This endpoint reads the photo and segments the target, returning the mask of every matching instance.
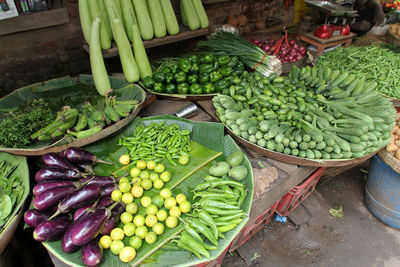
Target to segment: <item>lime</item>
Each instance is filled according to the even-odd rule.
[[[181,193],[177,195],[176,198],[177,203],[180,204],[188,199],[187,198],[183,193]]]
[[[152,160],[146,162],[147,166],[148,171],[149,170],[153,170],[155,168],[156,164],[156,162]]]
[[[134,203],[131,203],[127,204],[125,208],[127,213],[128,211],[131,214],[136,214],[138,210],[138,206],[137,204],[133,202]]]
[[[131,179],[131,181],[133,184],[134,185],[141,185],[141,183],[142,179],[138,177],[135,177]]]
[[[165,166],[161,163],[157,164],[156,165],[154,168],[154,171],[157,173],[161,173],[165,171]]]
[[[156,205],[154,204],[150,204],[146,209],[146,214],[149,215],[155,215],[157,213],[158,209]]]
[[[143,226],[145,223],[145,219],[143,215],[136,215],[133,220],[133,224],[134,223],[136,227]]]
[[[110,249],[113,254],[118,255],[120,252],[124,247],[124,243],[120,240],[113,240],[110,245]]]
[[[132,195],[136,198],[138,198],[142,197],[143,193],[143,188],[139,185],[134,185],[131,190]]]
[[[124,204],[128,204],[133,202],[134,200],[134,196],[130,193],[125,193],[123,194],[121,199]]]
[[[148,196],[143,196],[141,200],[141,205],[144,207],[148,207],[152,202],[151,198]]]
[[[120,184],[124,182],[125,182],[129,183],[129,181],[130,183],[129,178],[125,177],[121,177],[123,178],[120,178],[119,183]]]
[[[146,226],[150,227],[150,228],[154,226],[157,222],[157,217],[154,215],[148,215],[145,220],[145,222]]]
[[[139,175],[139,179],[140,177],[142,180],[150,178],[149,177],[149,172],[147,170],[143,170]]]
[[[108,235],[104,235],[100,238],[99,242],[100,246],[104,249],[106,249],[110,248],[110,247],[112,240],[110,236]]]
[[[123,240],[124,236],[124,232],[121,228],[117,227],[118,228],[115,228],[110,232],[110,236],[112,240]]]
[[[153,203],[159,208],[163,207],[164,202],[164,198],[160,195],[157,195],[152,198],[152,203]]]
[[[178,160],[179,164],[183,165],[187,165],[189,162],[189,157],[185,155],[181,155]]]
[[[142,170],[137,167],[133,167],[130,171],[130,176],[133,177],[138,177],[141,171]]]
[[[142,246],[142,239],[137,236],[132,236],[134,237],[131,237],[129,241],[129,245],[137,250]]]
[[[186,200],[184,201],[181,203],[180,203],[179,207],[182,212],[183,213],[187,213],[191,211],[191,206],[192,206],[190,202]]]
[[[129,182],[121,182],[123,183],[119,183],[119,190],[123,193],[127,193],[131,190],[131,186]]]
[[[177,226],[178,222],[178,221],[177,217],[170,216],[167,218],[165,223],[168,228],[173,228]]]
[[[150,232],[146,234],[145,239],[146,243],[151,244],[155,243],[157,239],[157,237],[156,233],[152,232]]]
[[[173,206],[175,207],[172,207],[169,211],[170,216],[179,217],[181,215],[181,211],[179,207]]]
[[[126,224],[123,227],[124,234],[129,237],[134,235],[135,233],[136,228],[135,224],[134,224],[130,222]]]
[[[172,207],[176,206],[176,202],[175,198],[171,197],[170,197],[166,199],[165,199],[164,203],[164,207],[167,209],[171,209]]]
[[[159,222],[158,222],[152,227],[152,231],[156,233],[158,235],[160,235],[164,233],[164,230],[165,228],[163,224]]]
[[[155,189],[159,189],[163,188],[164,184],[164,181],[160,179],[156,179],[158,180],[155,180],[153,185]]]
[[[150,179],[143,179],[141,183],[141,187],[142,186],[144,190],[150,190],[152,187],[152,183]]]
[[[165,221],[168,216],[168,213],[164,210],[159,210],[156,215],[156,216],[159,222],[160,221]]]
[[[159,174],[158,174],[154,172],[152,172],[151,174],[150,172],[149,179],[153,182],[158,179],[159,179]]]
[[[142,225],[143,226],[138,226],[135,231],[135,235],[140,238],[143,239],[144,239],[146,235],[148,232],[148,230],[146,226]]]
[[[169,188],[165,188],[160,191],[160,195],[165,199],[170,198],[172,195],[172,193],[170,189]]]
[[[122,249],[119,254],[119,257],[121,261],[127,263],[133,260],[136,256],[136,252],[134,248],[129,246],[127,246]]]
[[[113,190],[111,196],[112,200],[114,201],[118,201],[120,200],[122,196],[122,192],[119,190]]]
[[[131,213],[127,212],[123,212],[120,216],[120,219],[123,224],[126,224],[132,222],[133,218],[133,215]]]
[[[124,165],[128,165],[130,161],[130,159],[129,155],[125,154],[123,156],[122,154],[119,158],[119,160],[120,164]]]
[[[144,160],[140,160],[136,163],[136,167],[142,170],[146,169],[146,162]]]
[[[160,179],[164,181],[166,183],[170,181],[171,179],[171,173],[168,171],[164,171],[164,172],[160,174]]]

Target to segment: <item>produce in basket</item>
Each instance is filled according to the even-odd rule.
[[[271,81],[255,73],[243,74],[242,81],[239,86],[231,86],[229,90],[230,96],[222,95],[213,98],[217,114],[223,123],[236,135],[262,148],[302,158],[327,160],[332,159],[341,159],[360,158],[378,150],[389,143],[391,130],[394,124],[395,110],[390,101],[379,95],[375,90],[377,84],[357,79],[355,75],[328,68],[305,67],[300,70],[295,66],[287,78],[279,77]]]
[[[400,125],[398,117],[396,120],[396,125],[393,127],[392,136],[390,140],[390,143],[386,146],[386,150],[394,157],[399,160],[400,160]]]

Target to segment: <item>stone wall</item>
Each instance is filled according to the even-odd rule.
[[[68,0],[64,2],[68,10],[70,22],[63,25],[0,36],[0,96],[26,85],[65,75],[75,75],[81,73],[90,73],[89,56],[82,48],[83,38],[80,27],[77,0]],[[284,15],[288,14],[281,0],[256,0],[252,1],[248,0],[240,0],[211,4],[206,4],[205,7],[211,24],[223,24],[230,14],[237,15],[242,13],[246,14],[249,18],[259,17],[270,18],[280,18]],[[111,65],[119,67],[119,60],[115,58],[106,60],[107,67]],[[176,50],[172,44],[164,48],[167,49]],[[174,7],[178,5],[177,0],[173,0]]]

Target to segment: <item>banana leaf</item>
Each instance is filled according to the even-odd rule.
[[[25,106],[27,101],[31,99],[43,98],[49,104],[49,108],[55,113],[63,106],[68,105],[75,108],[85,101],[89,101],[92,105],[100,110],[104,109],[104,97],[100,96],[94,86],[94,82],[91,75],[81,75],[78,77],[70,77],[68,76],[34,84],[18,89],[6,96],[0,99],[0,120],[9,112],[16,111]],[[97,134],[87,138],[77,140],[71,137],[67,137],[55,142],[54,141],[34,142],[28,147],[24,148],[12,148],[0,147],[0,151],[3,151],[15,154],[24,155],[41,155],[50,152],[58,152],[64,149],[68,146],[83,146],[98,140],[118,130],[133,120],[140,110],[141,106],[145,99],[145,93],[141,87],[135,84],[131,84],[120,78],[110,77],[111,86],[114,88],[113,94],[120,100],[137,99],[140,103],[132,113],[127,117],[105,128]]]
[[[174,195],[184,193],[189,200],[193,199],[192,189],[198,184],[203,182],[203,178],[214,160],[224,160],[226,155],[240,149],[229,135],[224,136],[224,128],[222,124],[206,122],[196,122],[167,115],[145,118],[137,118],[129,125],[121,131],[114,134],[101,141],[92,144],[84,148],[103,159],[114,162],[114,165],[98,164],[95,168],[96,174],[107,175],[122,169],[122,176],[127,170],[117,163],[119,156],[127,152],[127,149],[118,147],[118,138],[132,134],[137,126],[165,121],[166,124],[175,123],[179,125],[181,129],[190,129],[192,133],[192,149],[190,163],[185,166],[180,166],[173,168],[166,159],[162,162],[172,174],[172,180],[165,184],[164,188],[171,188]],[[210,259],[205,258],[201,260],[185,251],[179,250],[169,241],[178,235],[183,229],[183,225],[181,221],[177,227],[165,231],[153,245],[145,244],[138,250],[136,258],[129,263],[122,263],[117,256],[112,254],[110,250],[104,251],[103,261],[100,266],[135,266],[139,264],[147,266],[173,266],[177,265],[188,266],[215,259],[226,249],[248,220],[248,216],[235,228],[225,234],[225,239],[220,239],[218,249],[210,252]],[[81,259],[81,250],[71,254],[65,254],[62,250],[60,241],[43,243],[50,253],[66,264],[73,266],[83,266]],[[249,169],[249,173],[244,182],[248,193],[242,208],[247,216],[250,211],[253,193],[253,176],[250,163],[246,157],[243,165]],[[152,197],[160,192],[154,188],[144,193]],[[145,210],[141,207],[137,213],[144,214]],[[186,215],[181,215],[182,220],[186,220]]]
[[[12,211],[0,233],[0,248],[5,247],[5,246],[11,238],[13,234],[7,234],[8,230],[13,227],[14,224],[18,224],[18,219],[17,221],[18,213],[23,205],[28,195],[30,190],[29,177],[29,171],[26,159],[27,158],[23,156],[19,156],[8,154],[9,153],[0,152],[0,161],[4,161],[10,163],[8,164],[17,165],[17,167],[11,176],[20,181],[20,186],[22,186],[23,191],[21,190],[22,193],[14,200],[18,202],[14,204],[14,208]]]

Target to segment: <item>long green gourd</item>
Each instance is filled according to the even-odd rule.
[[[149,13],[147,9],[147,5],[145,0],[132,0],[132,1],[134,8],[139,29],[143,40],[149,40],[153,39],[154,35],[154,33],[151,19]]]
[[[118,18],[121,19],[122,19],[123,16],[122,13],[121,0],[113,0],[114,5],[116,8],[118,14]]]
[[[160,2],[167,30],[169,35],[174,35],[179,33],[179,25],[173,8],[170,0],[160,0]]]
[[[121,4],[122,12],[123,17],[122,17],[127,36],[128,36],[128,38],[131,42],[133,41],[132,32],[132,26],[133,24],[137,24],[136,16],[134,10],[131,0],[121,0]]]
[[[133,48],[134,54],[136,59],[140,74],[142,81],[145,77],[149,76],[152,77],[152,71],[150,63],[148,59],[147,54],[142,41],[137,23],[132,25],[133,43]]]
[[[89,44],[90,42],[90,34],[91,30],[92,20],[90,13],[88,2],[88,0],[79,0],[78,4],[80,21],[83,35],[86,42],[87,43]]]
[[[203,5],[201,0],[192,0],[195,10],[200,22],[200,28],[206,28],[209,26],[209,22],[208,17],[206,13]]]
[[[148,8],[150,15],[154,31],[154,35],[159,38],[167,36],[166,35],[166,26],[163,15],[160,2],[159,0],[147,0]]]
[[[183,1],[181,0],[180,3],[180,15],[182,23],[184,26],[188,26],[187,21],[186,19],[184,10],[183,5]]]
[[[200,21],[196,13],[192,0],[181,0],[182,2],[184,15],[186,19],[187,24],[190,30],[196,30],[200,28]]]
[[[99,17],[101,20],[100,33],[100,37],[101,45],[102,49],[110,49],[111,47],[111,39],[112,39],[107,29],[103,20],[105,20],[104,11],[102,15],[102,13],[100,9],[96,0],[89,0],[89,7],[90,13],[92,18]]]
[[[116,42],[125,79],[129,82],[136,82],[140,80],[140,75],[138,67],[134,58],[130,43],[125,32],[124,27],[122,21],[118,18],[113,18],[114,38]]]
[[[102,21],[106,26],[110,36],[112,37],[112,33],[111,29],[110,20],[107,12],[106,11],[105,3],[104,0],[98,0],[98,5],[102,14],[104,19],[102,19]]]
[[[93,78],[95,86],[100,95],[104,96],[105,94],[111,87],[110,81],[105,66],[102,54],[102,51],[100,39],[100,33],[101,21],[99,17],[95,17],[92,23],[90,38],[90,43],[89,47],[90,51],[90,64]]]

